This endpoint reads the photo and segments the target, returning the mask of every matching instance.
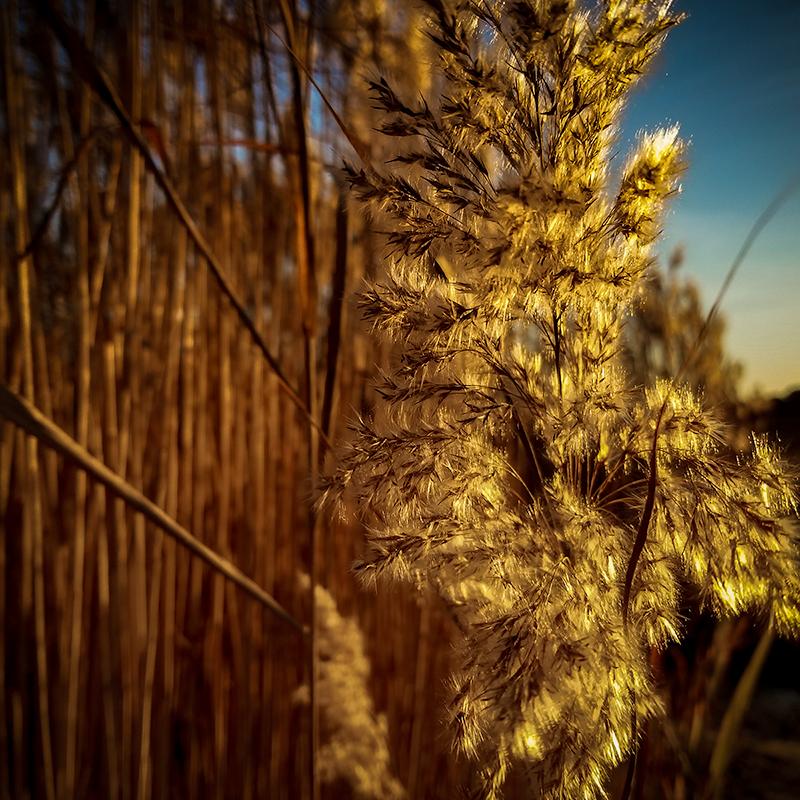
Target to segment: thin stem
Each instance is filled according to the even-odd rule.
[[[32,405],[7,386],[4,382],[0,382],[0,412],[37,439],[73,461],[81,468],[152,521],[220,573],[236,584],[252,597],[260,602],[297,630],[304,633],[304,628],[284,608],[227,560],[197,540],[186,530],[137,490],[121,479],[104,464],[81,447],[64,431],[44,416]]]

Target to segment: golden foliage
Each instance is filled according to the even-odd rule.
[[[370,282],[361,300],[375,331],[395,342],[395,362],[377,385],[385,401],[372,417],[363,417],[326,490],[328,502],[353,487],[360,517],[370,530],[369,549],[358,569],[365,580],[402,580],[435,587],[464,633],[453,681],[452,728],[458,748],[482,761],[485,796],[496,797],[512,763],[522,763],[539,791],[548,799],[604,797],[607,773],[635,749],[637,724],[660,714],[661,701],[649,670],[646,654],[680,638],[685,584],[719,615],[761,610],[782,633],[798,633],[797,525],[786,467],[760,443],[751,458],[734,464],[721,447],[721,425],[690,387],[663,380],[650,389],[632,382],[621,323],[636,301],[666,204],[679,189],[685,150],[676,127],[643,135],[626,163],[617,190],[609,184],[613,134],[627,94],[676,20],[665,2],[607,3],[589,12],[572,2],[429,3],[432,40],[438,45],[446,86],[439,102],[405,100],[384,80],[371,83],[376,104],[386,112],[382,132],[398,139],[399,152],[383,172],[350,169],[350,182],[387,236],[386,282]]]

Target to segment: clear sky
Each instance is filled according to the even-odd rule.
[[[674,7],[689,17],[670,34],[660,58],[630,103],[623,135],[623,146],[634,140],[636,131],[679,122],[682,136],[690,141],[690,167],[683,181],[683,192],[664,224],[663,253],[680,243],[686,248],[683,270],[700,284],[706,308],[711,306],[752,224],[792,177],[800,177],[800,0],[677,0]],[[728,321],[727,352],[744,365],[743,394],[758,390],[764,396],[781,395],[800,387],[800,186],[757,238],[723,301],[722,312]]]

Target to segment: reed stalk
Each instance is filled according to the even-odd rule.
[[[83,615],[87,525],[88,480],[85,471],[77,470],[75,480],[74,545],[72,579],[72,601],[68,686],[66,744],[63,792],[62,797],[66,800],[74,796],[77,767],[78,713],[82,642],[84,619]],[[77,379],[75,383],[75,438],[79,446],[86,448],[88,444],[91,372],[90,367],[90,349],[94,337],[89,266],[89,248],[88,215],[77,207],[78,226],[78,273],[76,277],[78,304]],[[86,203],[86,192],[89,186],[88,164],[85,159],[81,165],[78,179],[72,181],[75,205]],[[58,95],[61,114],[64,152],[67,157],[72,157],[74,148],[67,123],[67,101],[61,86]],[[88,135],[90,109],[90,93],[88,87],[81,87],[80,131],[82,136]],[[93,7],[87,8],[85,39],[87,47],[91,47],[93,35]]]
[[[24,495],[29,499],[23,508],[22,531],[23,547],[23,621],[29,623],[30,607],[26,601],[32,594],[33,614],[36,648],[35,666],[39,720],[40,753],[45,796],[49,800],[55,800],[56,792],[51,723],[48,673],[45,593],[43,512],[37,441],[33,435],[24,438],[24,454],[20,460],[20,474]],[[5,67],[9,146],[15,209],[15,245],[18,253],[25,253],[30,237],[28,226],[27,177],[20,133],[27,128],[22,90],[18,77],[21,73],[16,62],[17,45],[12,33],[16,29],[14,7],[10,4],[4,20]],[[20,316],[19,338],[22,355],[22,395],[30,401],[35,400],[34,371],[32,287],[33,257],[27,254],[17,260],[18,307]]]

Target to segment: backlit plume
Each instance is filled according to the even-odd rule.
[[[396,155],[381,172],[349,168],[350,183],[387,239],[385,274],[368,285],[362,297],[364,315],[395,347],[392,367],[377,382],[383,401],[371,417],[361,419],[326,488],[326,501],[337,501],[349,490],[368,532],[368,551],[357,568],[366,583],[400,580],[435,587],[463,631],[452,682],[451,727],[459,749],[482,763],[483,795],[496,798],[511,765],[523,765],[540,797],[586,799],[606,796],[607,774],[637,747],[636,731],[662,708],[648,667],[650,652],[682,637],[681,609],[688,589],[719,616],[757,611],[782,634],[796,634],[800,626],[796,513],[787,469],[771,445],[759,440],[739,463],[725,452],[720,425],[695,392],[672,381],[637,387],[628,372],[622,331],[660,231],[667,203],[679,189],[686,150],[676,127],[644,135],[614,177],[615,131],[628,94],[677,20],[665,2],[607,1],[595,9],[564,0],[429,2],[431,38],[439,49],[438,100],[400,97],[384,79],[371,84],[376,105],[386,113],[381,130],[397,142]],[[644,546],[632,574],[628,609],[622,608],[626,577],[650,488],[653,497]]]

